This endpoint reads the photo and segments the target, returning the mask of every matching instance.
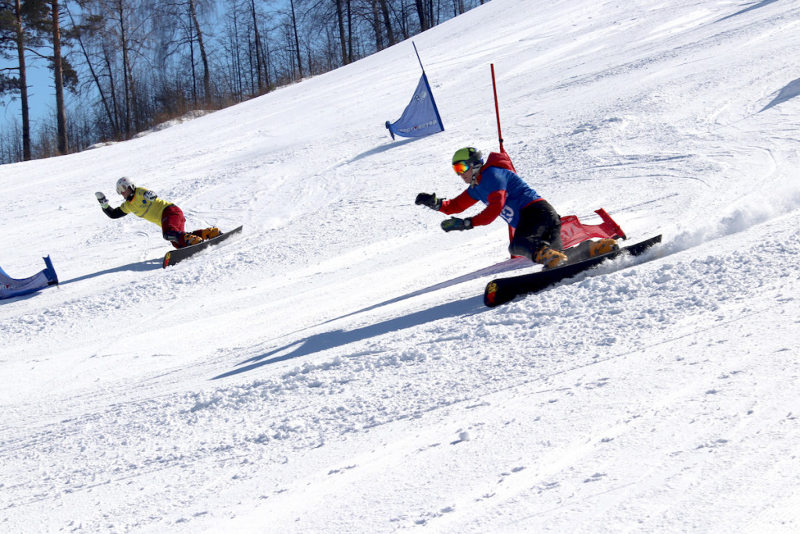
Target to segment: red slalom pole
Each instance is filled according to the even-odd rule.
[[[501,132],[500,118],[499,113],[499,107],[497,94],[495,78],[494,64],[491,64],[491,70],[492,82],[496,114],[497,125],[499,144],[501,153],[505,153],[503,145],[503,140]]]
[[[491,72],[495,106],[497,123],[498,137],[500,149],[500,152],[505,154],[505,150],[503,144],[499,112],[499,107],[496,86],[494,64],[491,64]],[[514,229],[510,226],[508,228],[510,242],[514,236]],[[512,254],[511,258],[519,257]],[[513,164],[511,162],[511,167],[515,170]]]

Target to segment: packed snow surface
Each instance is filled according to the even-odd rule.
[[[41,257],[50,254],[62,284],[0,305],[0,532],[303,532],[720,532],[800,532],[800,235],[800,66],[800,3],[796,1],[494,0],[415,38],[447,131],[419,140],[390,139],[383,122],[399,118],[420,77],[419,63],[408,40],[353,64],[236,106],[119,143],[59,158],[1,166],[0,265],[10,276],[26,277],[43,268]],[[442,215],[413,204],[418,191],[452,198],[465,187],[450,168],[451,153],[464,145],[499,149],[489,65],[495,66],[504,145],[520,174],[561,213],[597,224],[594,209],[605,208],[633,241],[663,233],[664,241],[642,257],[619,259],[551,289],[490,310],[482,305],[482,289],[507,258],[507,230],[501,221],[466,232],[441,232]],[[93,192],[103,190],[116,206],[115,180],[124,175],[182,207],[191,227],[245,225],[243,234],[165,271],[159,262],[169,248],[157,227],[133,216],[111,221],[101,212]]]

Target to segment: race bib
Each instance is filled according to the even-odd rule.
[[[512,207],[511,207],[507,204],[506,204],[500,214],[501,218],[505,220],[505,221],[509,223],[511,222],[513,218],[515,213]]]

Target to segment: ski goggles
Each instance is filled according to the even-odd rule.
[[[459,175],[460,175],[466,172],[470,168],[470,164],[466,161],[458,161],[454,163],[453,164],[453,168],[455,172]]]

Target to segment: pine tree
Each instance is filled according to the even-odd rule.
[[[31,160],[31,141],[26,62],[25,51],[27,44],[35,39],[26,28],[26,15],[21,0],[0,1],[0,55],[5,58],[10,59],[16,54],[17,60],[17,66],[7,68],[0,72],[0,96],[7,93],[12,94],[19,93],[21,105],[23,161]]]

